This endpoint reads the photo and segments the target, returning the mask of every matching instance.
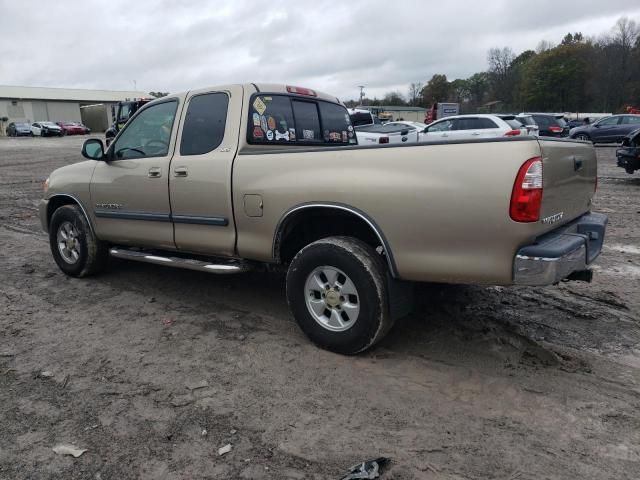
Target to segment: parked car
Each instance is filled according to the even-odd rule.
[[[6,129],[6,135],[11,137],[24,136],[32,136],[31,126],[29,123],[15,122],[10,122]]]
[[[476,114],[466,115],[450,116],[432,123],[426,127],[420,137],[420,141],[449,140],[523,136],[528,134],[527,129],[511,115]]]
[[[617,161],[617,165],[622,168],[624,168],[627,173],[631,174],[640,169],[640,128],[630,133],[623,139],[622,146],[616,151]]]
[[[80,123],[76,122],[57,122],[56,124],[62,129],[63,135],[82,135],[90,133],[90,129]]]
[[[45,121],[43,122],[36,122],[32,124],[31,128],[31,132],[36,136],[63,136],[63,131],[61,127],[54,123],[49,121]]]
[[[563,114],[533,113],[526,113],[522,112],[516,116],[531,116],[539,128],[538,133],[539,136],[561,137],[569,137],[569,128]]]
[[[515,119],[523,125],[527,130],[530,135],[539,135],[539,128],[537,124],[531,115],[515,115]]]
[[[597,121],[592,124],[572,129],[570,134],[571,138],[587,141],[591,141],[594,143],[620,143],[630,133],[640,127],[640,115],[623,114],[621,115],[615,115],[603,118]]]
[[[583,142],[557,142],[526,136],[516,139],[503,137],[371,148],[347,143],[351,123],[345,107],[332,95],[293,86],[248,83],[215,87],[170,95],[146,104],[132,117],[106,151],[101,139],[86,139],[81,151],[86,160],[56,169],[44,183],[44,195],[38,210],[56,265],[68,276],[85,277],[106,268],[108,256],[220,274],[240,273],[272,264],[287,268],[286,295],[293,316],[309,338],[323,348],[345,354],[358,354],[380,341],[392,327],[394,321],[411,311],[412,282],[505,285],[552,285],[563,279],[589,279],[589,267],[603,248],[607,216],[589,212],[596,185],[597,163],[594,147]]]

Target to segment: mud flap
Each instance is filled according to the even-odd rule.
[[[388,298],[390,314],[392,321],[395,321],[412,313],[414,306],[414,283],[395,279],[387,272]]]

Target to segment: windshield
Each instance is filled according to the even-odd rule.
[[[18,128],[30,128],[30,124],[24,123],[17,123],[14,125]]]
[[[57,127],[58,125],[54,124],[56,123],[50,122],[41,122],[42,125],[47,126],[52,126]]]

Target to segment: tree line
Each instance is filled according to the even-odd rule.
[[[476,73],[465,79],[448,80],[445,74],[435,74],[424,84],[419,82],[411,83],[406,95],[396,91],[387,93],[382,99],[364,99],[363,105],[404,105],[428,107],[436,102],[459,102],[463,112],[518,111],[581,112],[622,112],[629,104],[640,108],[640,26],[634,21],[622,16],[608,34],[588,38],[580,32],[568,33],[559,44],[554,45],[547,41],[541,41],[535,50],[528,50],[516,55],[510,47],[492,48],[487,53],[488,67],[486,71]],[[354,106],[360,102],[348,101],[346,106]]]

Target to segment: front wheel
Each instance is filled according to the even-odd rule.
[[[106,266],[108,255],[108,249],[106,245],[95,237],[88,222],[79,206],[75,205],[66,205],[59,208],[53,213],[49,227],[50,246],[55,262],[62,271],[69,276],[82,277],[98,273]]]
[[[386,266],[381,257],[371,246],[357,239],[349,237],[329,237],[315,242],[305,247],[294,258],[289,267],[286,281],[287,299],[292,313],[300,327],[311,340],[322,348],[342,354],[356,354],[369,348],[382,339],[392,326],[387,293]]]

